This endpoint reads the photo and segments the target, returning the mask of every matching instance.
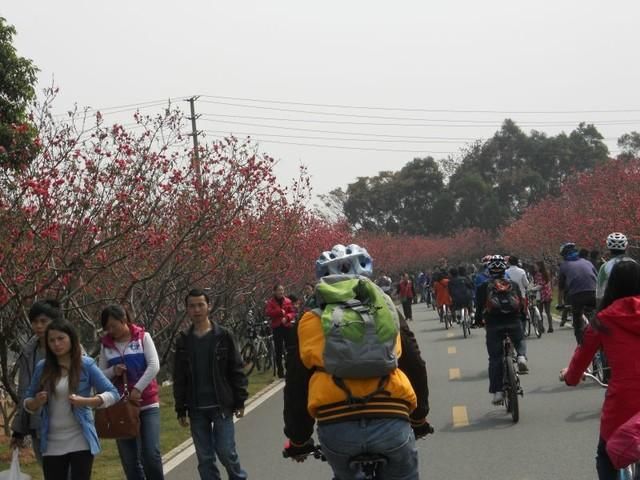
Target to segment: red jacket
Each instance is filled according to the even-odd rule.
[[[619,299],[597,315],[606,331],[597,331],[589,326],[585,331],[582,346],[577,346],[564,379],[568,385],[577,385],[598,349],[602,346],[611,370],[611,375],[601,414],[600,434],[606,442],[616,429],[640,411],[640,361],[637,356],[640,349],[640,296]]]
[[[271,297],[267,303],[265,309],[265,313],[271,320],[271,327],[276,328],[281,326],[292,327],[296,316],[296,311],[294,306],[290,299],[286,296],[281,299],[282,303],[279,302],[275,297]]]
[[[411,280],[402,280],[399,285],[398,293],[401,299],[413,299],[414,295],[413,284]]]

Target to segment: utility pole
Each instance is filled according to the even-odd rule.
[[[196,177],[196,188],[199,195],[202,195],[202,178],[198,142],[198,135],[199,133],[197,129],[196,121],[200,116],[195,114],[195,102],[200,96],[194,96],[186,100],[190,103],[190,110],[191,116],[186,118],[191,119],[192,127],[192,133],[188,135],[193,137],[193,146],[192,167],[194,170]]]

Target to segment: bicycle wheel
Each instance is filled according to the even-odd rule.
[[[533,324],[535,333],[537,338],[541,338],[543,325],[542,318],[539,310],[536,305],[533,308]]]
[[[505,393],[505,403],[507,406],[507,412],[511,414],[513,422],[516,423],[519,421],[519,411],[518,388],[518,381],[514,363],[515,363],[511,357],[508,357],[505,362],[507,386]]]
[[[523,332],[526,337],[529,337],[531,333],[531,314],[529,310],[527,310],[527,313],[526,318],[524,324],[524,332]]]
[[[268,354],[266,346],[264,340],[260,339],[257,344],[255,357],[256,369],[259,373],[263,373],[267,370],[266,363]]]
[[[245,375],[249,375],[254,369],[256,365],[255,358],[256,358],[254,346],[252,342],[249,342],[243,346],[240,353],[243,363],[243,370]]]

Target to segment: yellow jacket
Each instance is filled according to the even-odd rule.
[[[324,371],[323,355],[325,343],[325,338],[320,317],[311,311],[307,311],[298,324],[298,338],[300,359],[306,368],[313,371],[308,388],[308,411],[311,416],[317,419],[318,423],[345,420],[366,417],[399,417],[409,419],[410,413],[416,408],[417,402],[416,395],[407,376],[398,368],[391,372],[384,388],[385,393],[378,393],[366,402],[348,402],[348,394],[337,385],[332,376]],[[362,379],[343,379],[353,397],[364,397],[377,390],[381,381],[380,377]],[[398,359],[402,352],[400,334],[396,343],[396,352]]]

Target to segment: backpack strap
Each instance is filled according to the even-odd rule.
[[[347,386],[343,379],[335,376],[332,376],[334,383],[347,394],[347,405],[354,406],[368,403],[371,399],[377,395],[382,395],[390,397],[391,393],[385,389],[385,388],[389,381],[389,374],[380,378],[377,388],[373,392],[361,397],[353,396],[352,392]]]

